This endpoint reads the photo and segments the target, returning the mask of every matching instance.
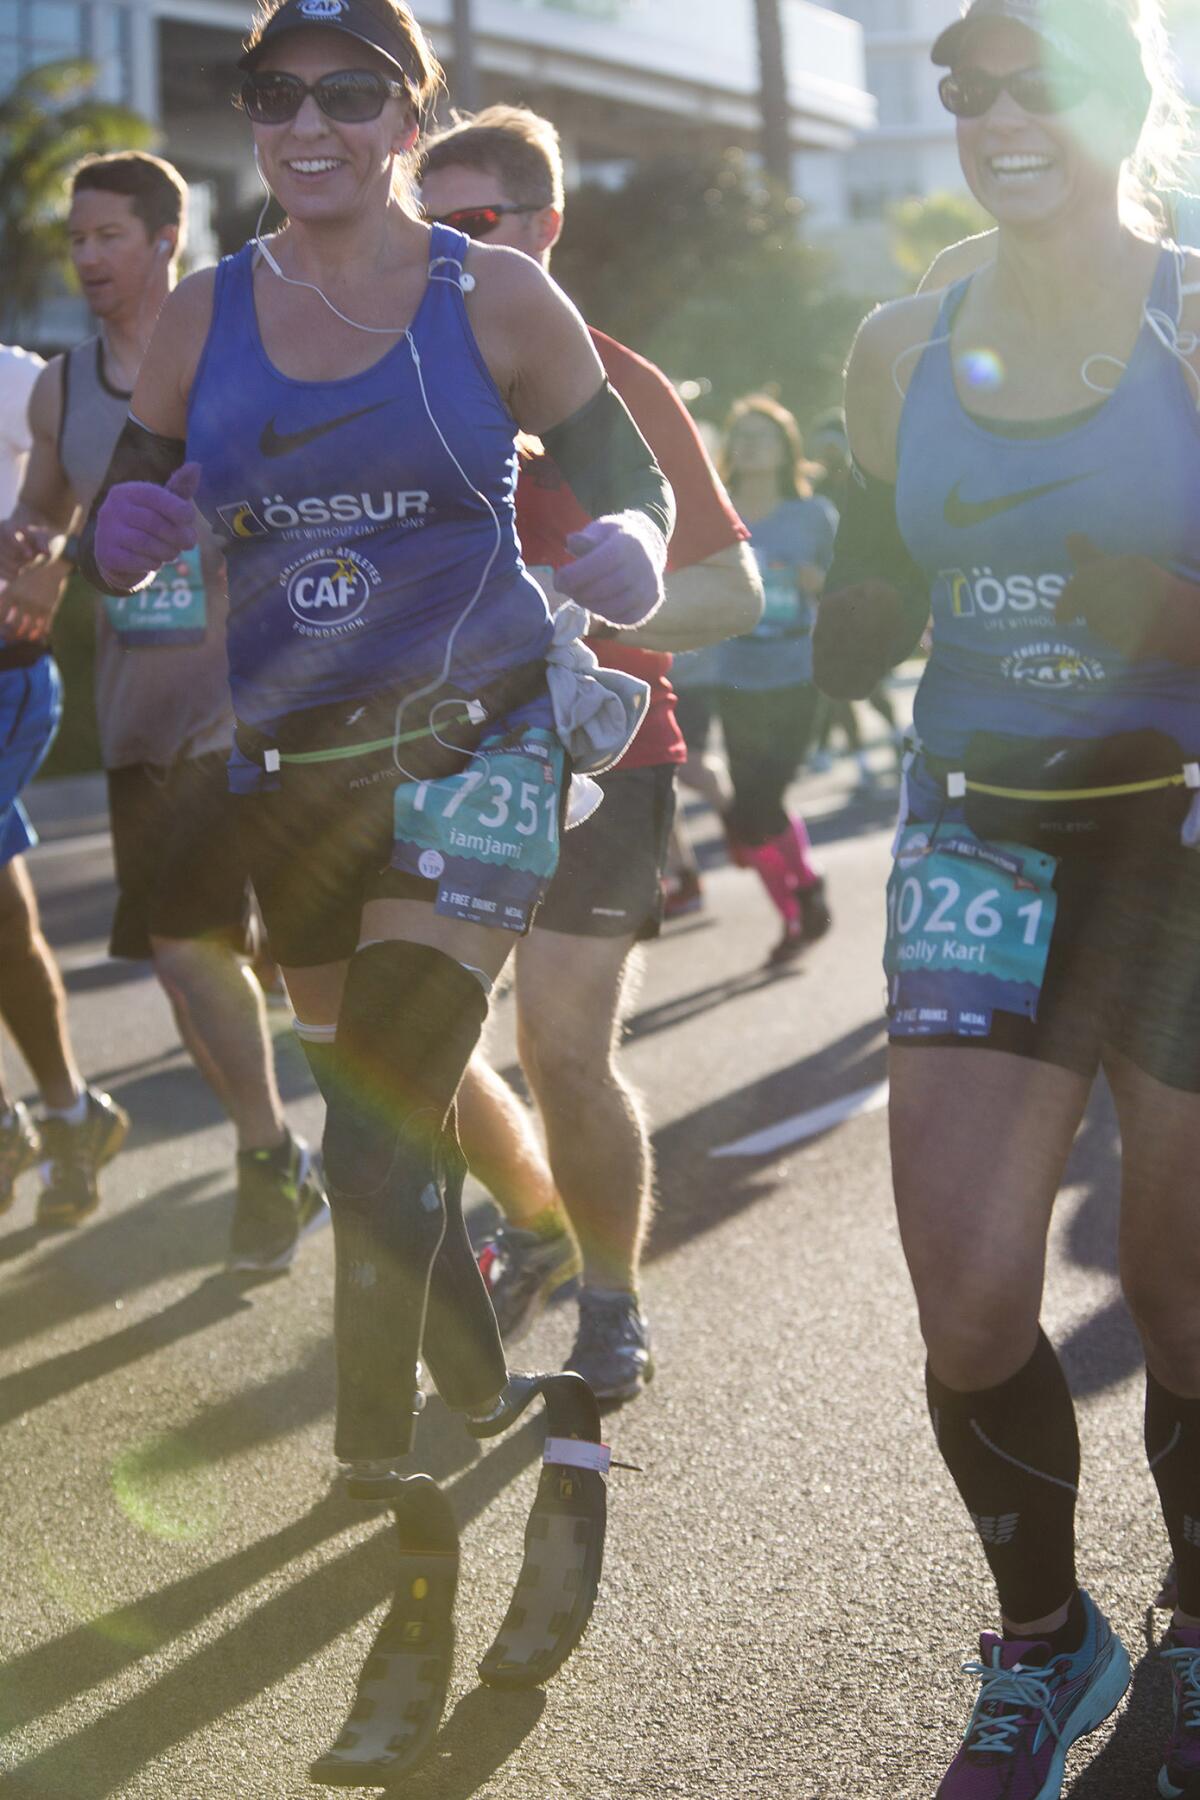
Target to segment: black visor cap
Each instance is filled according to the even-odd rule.
[[[245,71],[252,71],[265,51],[286,34],[301,29],[325,29],[356,40],[374,50],[390,64],[408,86],[415,105],[418,100],[422,80],[415,71],[411,45],[401,34],[393,30],[372,11],[353,0],[288,0],[270,19],[257,42],[240,57],[238,67]]]
[[[961,17],[945,29],[935,41],[930,58],[935,65],[956,68],[968,53],[979,28],[989,21],[1009,21],[1023,26],[1041,40],[1051,54],[1091,72],[1108,90],[1144,117],[1153,95],[1143,68],[1138,40],[1130,17],[1112,0],[974,0]]]

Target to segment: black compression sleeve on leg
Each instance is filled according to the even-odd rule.
[[[114,450],[103,482],[93,501],[78,541],[77,567],[88,582],[102,593],[115,591],[96,563],[94,545],[96,520],[101,505],[112,488],[124,482],[142,481],[164,486],[186,460],[186,446],[183,440],[167,437],[148,429],[131,416],[126,421]]]
[[[335,1072],[324,1139],[325,1165],[335,1233],[335,1337],[338,1372],[336,1454],[345,1460],[390,1459],[407,1452],[412,1439],[416,1366],[424,1336],[432,1275],[454,1206],[454,1144],[447,1141],[448,1116],[464,1069],[480,1034],[488,1004],[477,979],[455,961],[432,947],[389,941],[360,949],[350,961],[337,1032]],[[491,1399],[503,1388],[508,1373],[482,1277],[473,1290],[461,1282],[455,1288],[464,1380],[472,1379],[473,1398]]]
[[[930,614],[927,580],[907,550],[896,519],[895,487],[853,465],[846,503],[839,523],[833,561],[819,606],[814,637],[814,678],[818,687],[834,698],[865,698],[891,668],[908,656],[919,642]]]
[[[1200,1400],[1173,1395],[1147,1370],[1145,1421],[1145,1441],[1150,1467],[1159,1492],[1161,1506],[1176,1563],[1180,1607],[1191,1616],[1200,1616]]]
[[[1072,1400],[1058,1357],[1042,1332],[1028,1363],[1007,1381],[988,1389],[963,1394],[947,1388],[927,1369],[927,1396],[937,1444],[975,1525],[999,1591],[1001,1609],[1008,1619],[1021,1623],[1048,1616],[1067,1601],[1075,1591],[1074,1517],[1080,1466],[1078,1437]]]
[[[567,480],[581,505],[594,517],[625,511],[643,511],[668,543],[674,526],[675,509],[672,490],[621,397],[606,380],[598,392],[569,418],[541,435],[544,447]]]

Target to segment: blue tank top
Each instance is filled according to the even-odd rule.
[[[471,694],[505,670],[544,655],[552,630],[545,598],[522,564],[515,527],[516,425],[486,367],[468,320],[460,280],[467,238],[439,225],[431,233],[429,281],[408,333],[364,372],[338,380],[308,381],[287,378],[267,359],[254,306],[252,243],[217,268],[212,322],[189,403],[187,453],[204,471],[197,504],[225,543],[229,585],[228,654],[234,709],[239,719],[260,729],[304,708],[432,682],[443,668],[448,638],[476,593],[475,604],[455,635],[449,681]]]
[[[907,548],[930,582],[934,646],[914,704],[914,723],[927,750],[957,760],[973,732],[983,730],[1022,736],[1094,737],[1151,727],[1172,735],[1189,755],[1200,753],[1200,673],[1163,660],[1129,660],[1081,626],[1057,626],[1053,608],[1073,570],[1065,539],[1083,532],[1105,553],[1143,555],[1200,582],[1200,422],[1195,385],[1149,321],[1173,329],[1181,319],[1182,254],[1169,247],[1161,253],[1137,343],[1113,394],[1076,426],[1052,437],[1011,437],[988,429],[966,411],[955,388],[949,334],[968,282],[947,291],[933,339],[920,358],[902,413],[898,436],[897,519]]]

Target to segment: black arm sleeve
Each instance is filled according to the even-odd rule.
[[[927,578],[911,556],[898,528],[895,501],[895,486],[865,472],[856,464],[852,465],[849,489],[836,537],[833,560],[824,588],[826,598],[840,590],[871,580],[885,581],[899,593],[904,607],[906,644],[894,660],[903,660],[920,639],[928,619],[929,601]]]
[[[541,434],[545,449],[562,472],[579,501],[592,517],[635,509],[645,514],[668,543],[674,526],[675,510],[672,489],[623,401],[607,380],[595,395],[565,421]]]
[[[868,693],[887,672],[912,653],[923,633],[929,616],[928,582],[903,542],[896,518],[894,486],[870,475],[855,465],[835,544],[833,561],[819,607],[814,642],[816,684],[835,697],[860,697]]]
[[[87,581],[102,593],[135,591],[116,589],[101,572],[96,562],[94,545],[96,521],[100,507],[112,488],[124,482],[142,481],[164,486],[185,461],[186,447],[182,440],[166,437],[151,431],[130,415],[127,419],[113,452],[104,480],[92,503],[78,541],[77,566]]]

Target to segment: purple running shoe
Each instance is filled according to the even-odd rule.
[[[937,1791],[937,1800],[1059,1800],[1067,1752],[1074,1741],[1097,1727],[1116,1707],[1129,1684],[1131,1671],[1127,1653],[1087,1594],[1082,1592],[1086,1621],[1084,1641],[1076,1653],[1054,1655],[1045,1643],[1029,1640],[1005,1640],[991,1633],[982,1634],[979,1662],[964,1664],[964,1670],[980,1678],[980,1690],[962,1746]]]
[[[1163,1642],[1163,1654],[1170,1667],[1173,1686],[1173,1725],[1163,1764],[1158,1776],[1158,1792],[1166,1800],[1200,1797],[1200,1629],[1173,1625]]]

